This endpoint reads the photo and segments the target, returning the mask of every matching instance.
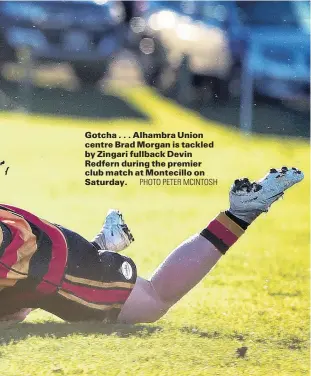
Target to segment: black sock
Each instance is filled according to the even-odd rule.
[[[94,241],[93,242],[89,242],[98,250],[101,250],[100,246]]]
[[[225,212],[225,213],[228,217],[242,228],[242,229],[246,230],[248,227],[249,225],[250,224],[240,219],[235,216],[228,210],[226,211]]]

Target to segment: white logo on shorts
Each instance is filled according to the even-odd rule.
[[[121,271],[124,276],[127,280],[130,280],[132,277],[133,273],[131,265],[126,261],[124,262],[123,263],[121,267]]]

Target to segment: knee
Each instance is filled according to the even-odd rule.
[[[118,319],[119,322],[134,324],[135,323],[152,323],[160,319],[164,315],[166,314],[169,309],[172,305],[171,303],[163,301],[159,296],[150,281],[139,279],[136,284],[130,296],[123,307],[119,316]]]
[[[147,323],[153,323],[157,321],[161,318],[167,313],[171,306],[170,304],[163,302],[159,299],[158,298],[154,298],[150,303],[146,305],[144,310],[145,310],[144,314],[146,322]]]
[[[166,314],[173,304],[169,302],[163,300],[157,292],[153,285],[151,281],[148,281],[148,283],[145,287],[146,301],[144,305],[143,309],[146,320],[145,322],[152,323],[160,319]]]

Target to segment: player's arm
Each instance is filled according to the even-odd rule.
[[[12,314],[0,317],[0,325],[1,327],[6,326],[10,326],[14,324],[16,324],[25,320],[25,319],[32,310],[33,309],[28,308],[24,308]]]

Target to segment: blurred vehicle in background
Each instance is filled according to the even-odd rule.
[[[90,1],[0,1],[0,65],[7,61],[15,61],[19,51],[25,47],[31,50],[33,58],[37,61],[66,62],[70,63],[79,79],[85,84],[94,84],[107,73],[111,61],[124,46],[126,35],[124,19],[125,14],[122,2],[116,1]]]
[[[150,1],[141,3],[141,14],[133,18],[131,22],[132,37],[139,49],[139,55],[147,84],[158,86],[160,77],[169,66],[174,73],[176,81],[184,58],[187,58],[187,66],[192,77],[192,81],[195,86],[210,82],[217,96],[226,95],[225,85],[228,81],[228,75],[231,70],[232,58],[228,39],[222,25],[226,20],[226,8],[218,3],[215,10],[212,2],[182,1]]]
[[[138,1],[140,11],[131,21],[132,38],[138,47],[138,52],[143,69],[145,79],[148,84],[157,86],[160,78],[169,66],[175,74],[175,81],[180,79],[179,74],[183,59],[187,57],[187,68],[191,76],[191,82],[196,88],[209,87],[215,97],[226,99],[240,95],[241,69],[243,61],[252,40],[252,68],[257,72],[254,90],[264,96],[281,99],[309,97],[310,5],[308,1],[275,1],[272,8],[270,2],[258,1]]]
[[[283,100],[292,100],[309,99],[310,93],[310,3],[306,1],[282,1],[274,2],[273,7],[267,2],[255,1],[242,1],[237,3],[239,18],[242,26],[239,30],[238,40],[244,40],[243,48],[235,51],[234,57],[236,70],[233,72],[237,78],[244,57],[251,44],[250,68],[254,73],[256,92],[262,95]],[[235,79],[232,75],[231,80]]]

